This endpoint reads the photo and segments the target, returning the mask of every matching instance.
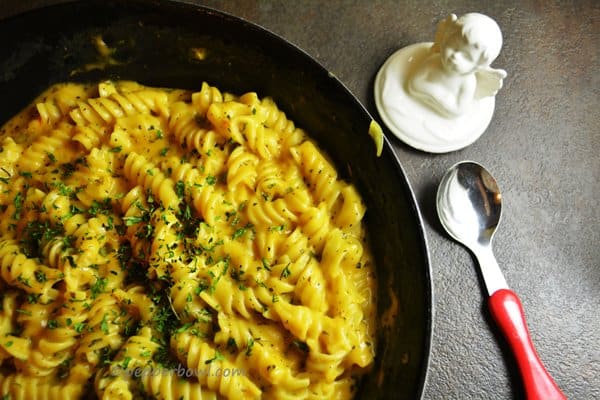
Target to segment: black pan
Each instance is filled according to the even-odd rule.
[[[385,142],[382,157],[376,158],[374,144],[367,133],[372,117],[350,92],[335,78],[305,53],[283,39],[248,22],[214,10],[178,3],[159,1],[90,1],[49,7],[0,21],[0,124],[24,107],[40,92],[53,83],[64,81],[96,81],[107,78],[136,80],[148,85],[198,89],[203,80],[234,94],[254,90],[261,96],[271,96],[291,119],[310,133],[330,155],[343,175],[356,184],[368,207],[366,221],[377,266],[379,328],[375,369],[360,383],[359,398],[421,398],[427,369],[431,335],[432,303],[430,268],[422,222],[411,188],[389,142]],[[108,45],[117,49],[110,60],[100,57],[92,39],[99,34]],[[189,54],[192,48],[205,48],[206,58],[200,61]],[[399,307],[396,315],[390,315],[389,310],[397,298]]]

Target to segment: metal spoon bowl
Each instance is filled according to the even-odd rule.
[[[501,218],[501,194],[495,179],[492,175],[479,164],[472,162],[461,162],[450,168],[440,183],[437,194],[437,211],[442,224],[448,233],[457,241],[461,243],[471,250],[478,260],[487,290],[489,295],[502,288],[508,288],[507,284],[495,259],[492,249],[492,239]]]
[[[518,296],[509,288],[492,251],[492,240],[501,219],[502,197],[495,179],[484,167],[475,162],[465,161],[452,166],[443,177],[438,189],[436,202],[438,215],[442,224],[451,237],[472,251],[477,259],[489,297],[489,306],[490,312],[503,333],[514,354],[522,377],[527,398],[543,400],[566,399],[543,365],[532,343],[525,320],[523,308]]]

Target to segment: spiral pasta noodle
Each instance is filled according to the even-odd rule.
[[[0,275],[5,282],[30,294],[38,295],[42,296],[46,299],[55,299],[59,292],[51,287],[58,279],[58,275],[57,270],[49,268],[33,259],[29,258],[22,252],[18,243],[9,239],[0,241]]]
[[[56,383],[51,383],[40,378],[31,377],[20,374],[15,374],[7,376],[0,374],[0,391],[6,395],[10,396],[10,399],[21,400],[37,399],[58,400],[62,400],[70,398],[79,398],[83,392],[84,385],[80,384],[70,384],[64,385]]]
[[[252,92],[237,96],[203,83],[198,91],[147,87],[131,81],[107,81],[92,85],[68,83],[55,85],[0,129],[0,397],[15,399],[234,399],[349,399],[375,359],[375,278],[363,218],[367,209],[355,187],[342,179],[330,160],[271,98],[262,98]]]
[[[209,363],[215,368],[226,369],[231,370],[234,366],[226,359],[218,357],[218,350],[197,337],[185,332],[172,336],[172,344],[177,350],[177,354],[181,361],[186,364],[188,368],[199,370]],[[246,377],[241,376],[236,379],[228,379],[224,376],[210,375],[206,376],[202,374],[198,376],[200,383],[205,385],[208,389],[218,393],[223,396],[235,400],[239,400],[254,399],[259,397],[261,393],[260,388]]]
[[[26,149],[19,159],[19,166],[23,171],[37,172],[42,167],[49,164],[51,160],[49,155],[54,153],[72,139],[68,131],[63,126],[62,129],[57,129],[53,130],[46,136],[41,136],[30,146]]]

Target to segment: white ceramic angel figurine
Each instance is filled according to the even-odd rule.
[[[501,31],[495,21],[484,15],[476,13],[469,13],[459,18],[453,13],[440,23],[429,55],[416,70],[414,76],[409,79],[408,92],[426,103],[440,113],[449,117],[454,117],[468,111],[473,100],[494,95],[501,87],[506,74],[503,70],[490,68],[491,62],[498,56],[502,43]]]
[[[499,54],[502,44],[502,33],[494,20],[482,14],[468,13],[459,18],[453,14],[440,22],[433,43],[420,43],[400,49],[389,58],[378,73],[375,83],[375,101],[381,117],[393,133],[408,144],[419,149],[435,153],[457,150],[470,144],[478,138],[488,126],[494,110],[494,96],[501,87],[506,74],[504,70],[489,67]]]

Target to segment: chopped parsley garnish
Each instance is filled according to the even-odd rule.
[[[42,294],[38,294],[30,293],[27,296],[27,302],[30,304],[36,304],[38,300],[41,295]]]
[[[67,196],[71,196],[74,194],[74,190],[70,187],[66,185],[62,182],[61,181],[57,181],[53,183],[53,186],[58,190],[60,195]]]
[[[232,237],[234,240],[244,235],[245,234],[247,229],[245,228],[238,228],[234,233]]]
[[[282,271],[280,275],[280,278],[286,278],[290,276],[291,272],[289,268],[289,267],[291,263],[288,263]]]
[[[26,286],[31,288],[31,284],[29,283],[29,279],[27,278],[23,278],[20,274],[17,278],[17,281]]]
[[[54,329],[60,327],[60,323],[56,320],[54,319],[50,319],[52,320],[48,320],[47,325],[48,328],[50,329]]]
[[[248,229],[252,229],[253,227],[253,225],[249,223],[247,225],[243,227],[236,230],[233,235],[232,238],[234,240],[244,235]]]
[[[135,235],[137,238],[142,239],[147,239],[151,238],[154,232],[154,227],[153,225],[149,223],[145,223],[139,228],[138,229]]]
[[[67,358],[59,364],[58,370],[57,372],[57,376],[59,379],[63,379],[67,377],[69,373],[71,368],[72,358]]]
[[[225,359],[221,353],[217,350],[215,350],[215,356],[211,359],[206,360],[205,363],[205,364],[209,364],[213,362],[214,361],[221,361]]]
[[[252,353],[253,345],[254,347],[255,342],[254,338],[250,338],[247,343],[245,355],[249,357]]]
[[[161,296],[161,302],[166,304],[161,304],[156,310],[151,320],[152,324],[157,331],[162,334],[167,335],[171,333],[180,324],[176,316],[167,300],[162,300],[165,296]]]
[[[164,344],[154,353],[153,360],[164,368],[169,369],[175,369],[178,364],[174,359],[169,351],[168,345]]]
[[[206,177],[206,183],[209,185],[215,185],[217,181],[216,177],[211,175],[210,175]]]
[[[66,164],[61,164],[59,168],[61,172],[61,176],[64,178],[68,178],[69,177],[76,171],[76,167],[75,164],[71,163],[64,163]]]
[[[88,213],[93,216],[97,216],[99,214],[109,215],[112,211],[112,206],[111,199],[109,198],[105,198],[104,200],[100,202],[96,200],[93,200],[92,205],[88,210]]]
[[[64,236],[61,240],[65,248],[70,248],[75,240],[75,237],[73,236]]]
[[[36,270],[34,274],[35,276],[36,281],[40,283],[43,283],[47,281],[47,278],[44,272],[42,271]]]
[[[22,210],[23,202],[23,197],[21,193],[21,191],[14,196],[13,203],[15,207],[15,213],[13,214],[13,218],[18,220],[19,218],[20,220],[20,215]]]
[[[132,358],[128,356],[126,356],[122,362],[121,365],[123,368],[123,369],[127,369],[130,362]]]
[[[100,359],[99,365],[102,366],[109,365],[111,362],[115,354],[117,353],[118,349],[113,350],[108,346],[104,346],[100,351],[99,357]]]
[[[269,231],[272,232],[281,232],[285,229],[285,225],[282,224],[282,225],[277,226],[273,226],[269,227]]]
[[[81,322],[78,322],[73,325],[74,328],[77,333],[82,333],[85,328],[85,323]]]
[[[105,291],[107,286],[108,280],[107,278],[97,278],[95,282],[90,288],[91,293],[92,295],[92,299],[95,299],[97,296]]]
[[[185,184],[184,182],[180,180],[175,185],[175,190],[177,195],[181,200],[184,196],[185,192]]]
[[[109,333],[109,329],[107,319],[106,320],[107,314],[104,314],[100,326],[101,329],[104,334],[108,334]]]
[[[271,268],[269,264],[268,263],[267,259],[263,257],[262,260],[262,265],[265,270],[270,271],[271,271]]]
[[[190,322],[185,324],[179,328],[175,330],[175,333],[181,333],[185,331],[193,325],[194,324]]]
[[[144,220],[142,216],[131,216],[129,217],[123,217],[123,221],[124,221],[126,226],[130,226],[144,222]]]
[[[230,259],[226,258],[222,260],[221,260],[224,264],[222,270],[218,276],[215,276],[213,272],[209,270],[209,274],[212,278],[210,288],[210,293],[214,293],[216,289],[216,287],[221,278],[222,277],[226,275],[229,268],[229,260]]]
[[[132,252],[131,245],[127,242],[120,245],[117,251],[117,259],[119,262],[122,269],[126,269],[125,268],[127,264],[132,255]]]
[[[210,287],[208,283],[205,279],[202,279],[199,284],[198,287],[195,288],[194,292],[197,296],[198,295]]]
[[[42,258],[41,250],[45,244],[51,241],[64,233],[64,229],[62,225],[53,226],[47,221],[42,222],[36,221],[32,221],[27,223],[22,233],[20,244],[21,250],[28,258]]]

